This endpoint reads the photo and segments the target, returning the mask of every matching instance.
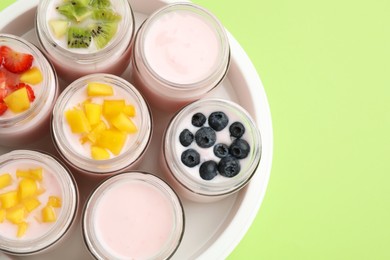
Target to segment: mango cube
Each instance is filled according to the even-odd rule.
[[[88,96],[110,96],[114,94],[113,87],[107,84],[95,82],[89,82],[87,86],[87,92]]]
[[[91,126],[99,123],[101,121],[102,107],[100,104],[90,103],[84,103],[84,108],[86,116]]]
[[[1,174],[0,177],[0,189],[1,189],[8,186],[12,184],[12,178],[10,174],[8,173],[4,173],[6,174]]]
[[[128,116],[130,117],[134,117],[136,115],[136,111],[135,106],[131,105],[126,105],[123,110],[123,114],[124,113]]]
[[[18,224],[24,221],[26,213],[25,208],[22,206],[17,206],[19,207],[14,207],[6,210],[6,219],[12,223],[14,224]]]
[[[110,154],[106,149],[96,146],[91,146],[91,155],[93,159],[98,160],[105,160],[110,158]]]
[[[127,116],[123,113],[121,113],[114,117],[110,120],[111,124],[119,130],[122,131],[129,133],[133,133],[137,132],[137,128],[133,121]]]
[[[6,210],[1,208],[0,209],[0,223],[4,222],[6,215]]]
[[[13,207],[17,205],[19,201],[18,198],[18,192],[16,191],[11,191],[1,194],[0,195],[0,200],[2,208],[7,209]]]
[[[30,84],[35,85],[39,83],[43,80],[43,76],[40,70],[36,67],[33,67],[21,74],[20,79],[20,81],[26,83]]]
[[[106,124],[102,121],[100,121],[87,135],[82,137],[81,140],[82,143],[89,141],[94,144],[97,140],[102,132],[107,129],[107,128]]]
[[[43,178],[43,169],[39,167],[40,168],[31,169],[29,170],[30,176],[29,178],[31,178],[35,180],[41,181]]]
[[[56,215],[54,208],[50,205],[47,205],[43,208],[42,209],[41,213],[42,217],[42,221],[45,222],[55,222],[57,218]]]
[[[91,127],[87,118],[84,112],[84,111],[77,109],[72,109],[65,112],[65,116],[67,121],[70,126],[73,133],[86,133],[90,131]]]
[[[20,199],[22,200],[29,197],[33,197],[33,196],[37,195],[38,187],[36,181],[33,180],[29,178],[24,178],[19,182],[18,189],[18,194]]]
[[[60,197],[56,196],[49,196],[49,201],[48,199],[47,205],[49,205],[55,208],[57,208],[61,207],[62,204],[61,199]]]
[[[18,227],[17,232],[17,237],[19,238],[25,235],[26,232],[28,227],[28,223],[24,221],[21,221],[23,222],[17,224]]]
[[[25,87],[23,87],[13,92],[7,96],[3,99],[6,104],[11,111],[15,113],[19,113],[24,111],[28,109],[30,106],[30,102],[27,91]]]
[[[109,130],[104,130],[97,141],[97,145],[103,148],[105,148],[111,151],[114,155],[119,155],[125,143],[127,136],[126,134],[120,131],[113,129],[107,129]]]
[[[113,117],[117,115],[122,112],[126,105],[125,102],[125,100],[104,100],[103,105],[103,115],[108,119]]]
[[[35,197],[31,197],[29,198],[28,198],[22,201],[22,203],[25,208],[27,212],[31,212],[35,209],[40,206],[41,202]]]

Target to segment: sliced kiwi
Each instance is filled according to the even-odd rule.
[[[110,0],[91,0],[89,4],[91,6],[97,8],[106,8],[111,6],[111,4]]]
[[[100,23],[93,24],[89,26],[90,31],[95,45],[97,49],[101,49],[105,47],[110,41],[116,33],[117,32],[118,24],[115,22],[98,22]]]
[[[121,20],[121,15],[109,9],[94,9],[92,13],[92,19],[104,21],[113,22],[117,22]]]
[[[72,21],[80,22],[84,20],[92,14],[92,11],[87,7],[79,3],[80,2],[71,1],[57,7],[56,8],[58,12],[66,17]]]
[[[90,46],[91,40],[91,33],[90,29],[73,26],[70,26],[68,30],[68,41],[67,43],[69,48],[87,48]]]

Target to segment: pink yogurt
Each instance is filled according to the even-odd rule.
[[[131,172],[112,177],[100,186],[91,197],[84,212],[83,225],[83,230],[87,245],[92,254],[98,258],[121,259],[165,259],[173,254],[180,242],[183,230],[183,212],[178,199],[173,191],[160,179],[150,174]]]

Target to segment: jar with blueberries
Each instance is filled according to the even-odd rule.
[[[163,150],[162,164],[165,169],[167,179],[181,197],[198,202],[211,202],[221,199],[242,189],[250,180],[255,173],[260,161],[262,148],[260,133],[249,113],[239,105],[231,101],[219,99],[203,99],[191,103],[178,112],[171,120],[164,134],[162,152]]]

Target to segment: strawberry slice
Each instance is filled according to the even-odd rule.
[[[3,99],[7,96],[9,91],[8,90],[7,88],[0,87],[0,102],[3,102]]]
[[[17,52],[7,46],[1,46],[0,49],[0,58],[2,55],[3,59],[3,66],[9,71],[15,73],[21,73],[27,70],[32,66],[33,61],[34,57],[30,54],[25,53]]]
[[[25,87],[27,91],[28,97],[30,102],[33,102],[35,99],[35,94],[33,90],[30,85],[24,83],[20,83],[18,84],[13,87],[12,86],[12,91],[14,91],[21,88]]]
[[[0,116],[3,115],[8,108],[6,104],[5,103],[1,101],[0,104]]]

